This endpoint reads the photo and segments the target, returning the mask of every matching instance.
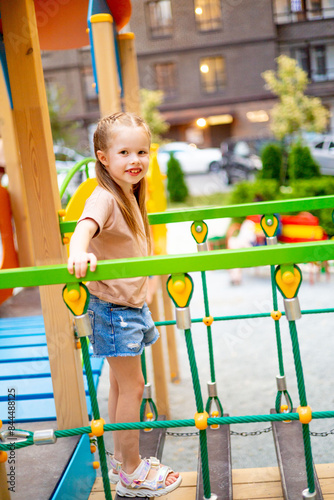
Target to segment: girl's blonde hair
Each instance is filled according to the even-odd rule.
[[[151,140],[151,134],[148,126],[143,119],[134,114],[125,112],[118,112],[103,118],[98,122],[93,141],[96,160],[95,168],[97,180],[100,186],[112,193],[118,204],[125,220],[132,232],[137,236],[145,236],[147,241],[150,253],[151,245],[150,231],[146,207],[146,181],[145,177],[133,186],[133,192],[138,203],[144,224],[145,234],[143,234],[132,207],[130,201],[122,189],[109,174],[106,168],[98,159],[97,152],[99,150],[106,152],[110,146],[118,127],[142,127],[147,134],[150,142]]]

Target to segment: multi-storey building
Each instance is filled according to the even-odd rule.
[[[307,92],[312,95],[321,97],[323,102],[332,112],[334,108],[334,0],[132,0],[131,30],[135,33],[140,82],[141,87],[162,90],[165,98],[159,110],[170,124],[169,137],[178,140],[186,140],[207,146],[217,146],[227,137],[261,137],[269,135],[269,113],[276,99],[265,87],[261,72],[275,68],[275,58],[282,53],[294,57],[309,75],[310,83]],[[81,119],[84,125],[96,120],[98,116],[97,100],[92,87],[92,74],[88,50],[70,52],[65,59],[63,55],[46,53],[43,56],[45,75],[47,82],[58,81],[66,87],[69,94],[77,100],[72,112],[73,117]]]

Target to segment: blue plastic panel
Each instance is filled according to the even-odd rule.
[[[92,488],[96,478],[96,470],[92,468],[92,463],[94,460],[94,456],[90,451],[90,445],[88,435],[83,435],[70,461],[68,466],[59,483],[54,493],[50,498],[50,500],[62,500],[66,499],[85,500],[89,498]]]

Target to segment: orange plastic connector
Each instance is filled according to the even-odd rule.
[[[212,417],[214,418],[219,416],[219,412],[217,410],[212,412]],[[218,429],[219,427],[219,425],[217,424],[213,424],[212,426],[211,424],[211,429]]]
[[[203,323],[208,326],[212,326],[210,325],[212,324],[214,320],[212,316],[211,315],[203,318]]]
[[[282,314],[281,312],[277,310],[273,310],[271,313],[271,317],[276,321],[277,321],[281,318]]]
[[[296,411],[299,415],[299,419],[302,424],[308,424],[312,419],[312,410],[310,406],[304,406],[306,407],[299,406]]]
[[[281,405],[280,409],[281,411],[281,413],[287,413],[289,408],[287,404],[283,404],[285,405]],[[286,423],[290,423],[292,421],[290,420],[285,420],[282,422]]]
[[[81,344],[80,340],[77,340],[76,343],[76,349],[81,349]]]
[[[96,451],[96,446],[92,444],[91,443],[90,448],[91,453],[95,453]]]
[[[0,463],[5,463],[7,461],[8,457],[8,456],[7,452],[3,451],[0,451]]]
[[[98,461],[94,461],[92,465],[93,467],[93,469],[98,469],[100,466],[100,462]]]
[[[104,428],[103,427],[105,424],[105,422],[103,418],[101,418],[97,420],[93,420],[91,423],[92,434],[95,436],[102,436],[104,432]]]
[[[58,212],[59,217],[65,217],[66,213],[66,210],[64,209],[60,209]]]
[[[205,430],[207,427],[207,420],[209,416],[207,412],[205,411],[202,413],[200,413],[196,412],[194,417],[195,421],[195,426],[200,430]]]
[[[65,245],[69,244],[70,240],[70,238],[66,236],[67,237],[63,237],[63,241],[62,239],[64,245]]]

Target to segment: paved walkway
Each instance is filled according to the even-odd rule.
[[[276,395],[276,376],[278,372],[278,365],[274,324],[271,318],[218,322],[213,325],[213,340],[218,391],[225,412],[234,415],[266,414],[274,407]],[[334,339],[332,326],[333,318],[331,314],[304,315],[297,323],[308,403],[315,410],[334,410],[333,381],[334,376],[333,365]],[[256,270],[244,270],[241,286],[231,286],[228,271],[215,271],[207,273],[208,290],[210,303],[210,311],[213,316],[239,314],[255,312],[270,312],[272,308],[269,268],[260,268]],[[250,437],[232,436],[232,454],[233,468],[277,466],[272,432]],[[178,348],[181,376],[180,384],[169,384],[171,419],[192,418],[196,410],[191,378],[183,332],[177,331]],[[163,459],[176,470],[197,470],[198,437],[178,438],[167,436]],[[317,283],[311,285],[306,271],[299,294],[301,309],[333,307],[333,275],[328,283],[322,274]],[[210,378],[206,333],[204,325],[194,323],[192,331],[203,396],[205,402],[207,397],[206,383]],[[289,391],[295,406],[299,405],[296,380],[287,321],[282,317],[281,324],[285,369]],[[188,253],[196,251],[187,224],[169,226],[169,253]],[[334,435],[311,438],[315,463],[334,462]],[[200,273],[192,273],[195,289],[191,305],[192,317],[204,317],[204,309],[202,297]],[[107,396],[108,388],[107,371],[106,367],[100,381],[99,395],[102,415],[107,416]],[[316,431],[334,429],[334,420],[318,420],[311,423],[311,430]],[[235,431],[250,431],[267,428],[269,424],[256,424],[234,425],[231,429]],[[213,230],[218,231],[223,222],[216,222]],[[150,374],[150,354],[148,349],[147,355],[148,369]],[[279,295],[279,308],[283,310],[283,301]],[[107,450],[113,446],[107,443]],[[195,429],[185,429],[191,432]]]

